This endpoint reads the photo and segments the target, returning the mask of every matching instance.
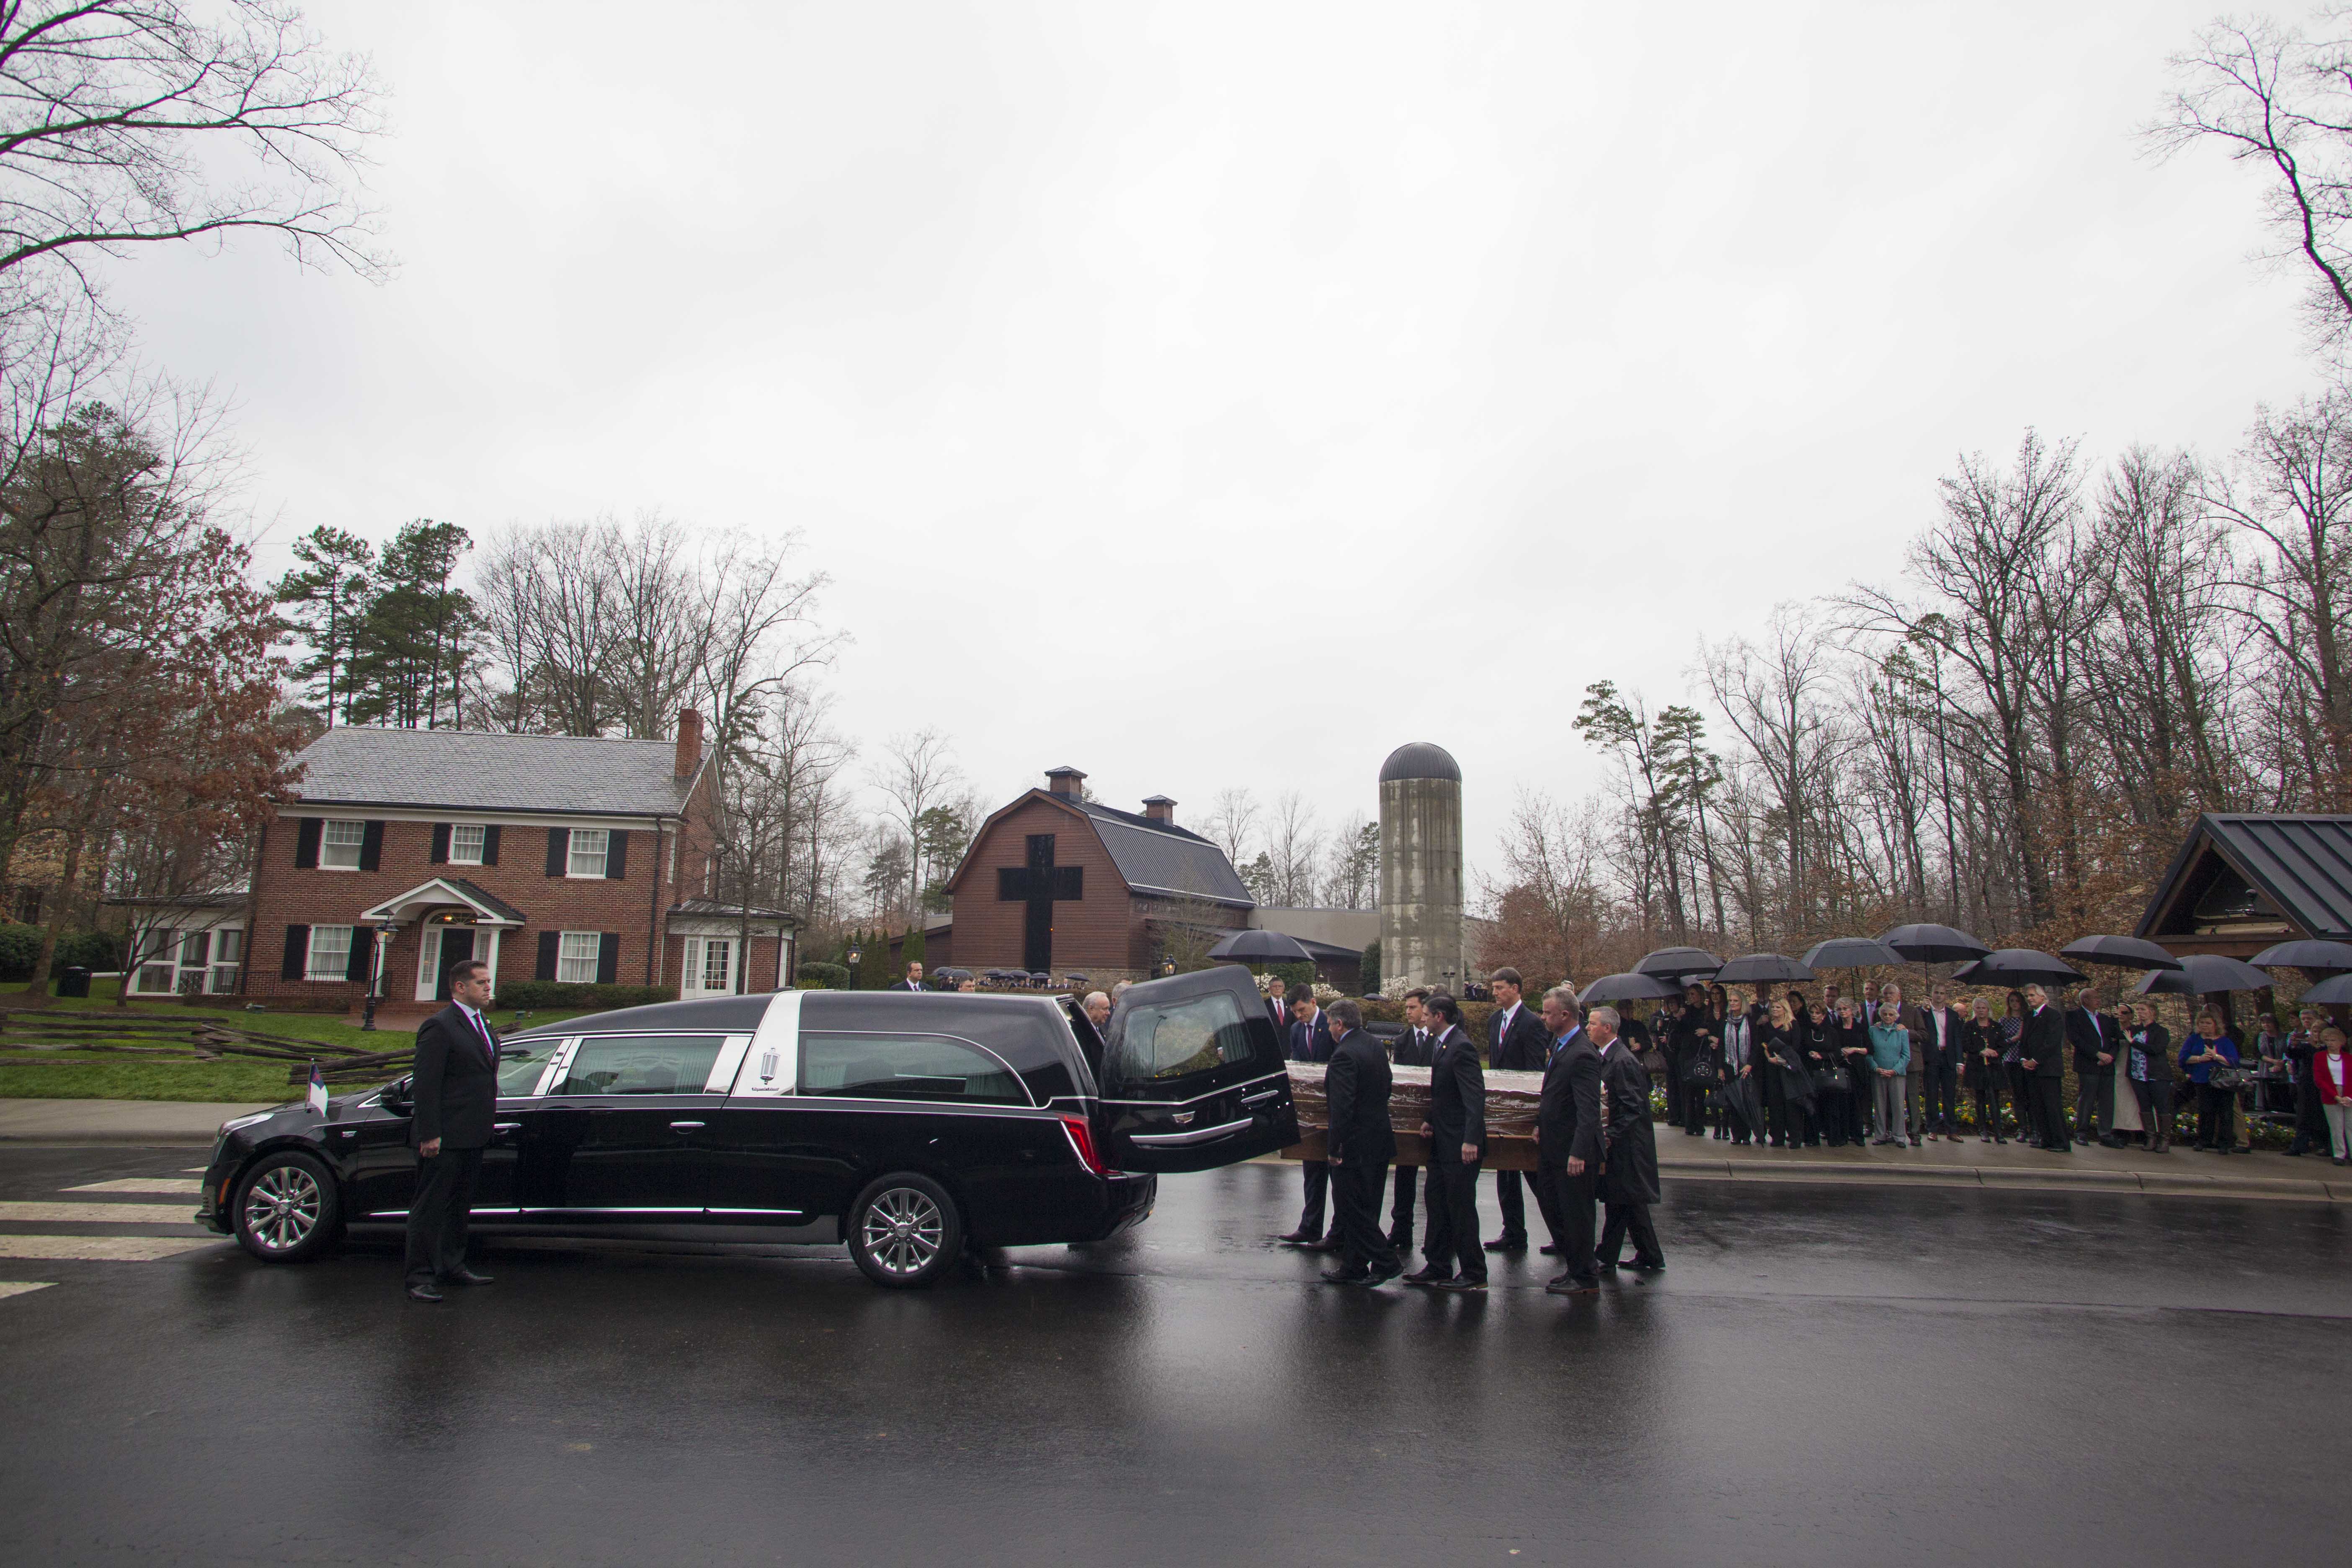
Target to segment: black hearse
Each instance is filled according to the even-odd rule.
[[[1159,1173],[1203,1170],[1285,1147],[1299,1139],[1280,1045],[1252,979],[1241,969],[1223,966],[1130,987],[1103,1037],[1065,999],[950,994],[796,992],[664,1003],[519,1030],[501,1044],[499,1114],[471,1212],[485,1231],[845,1244],[870,1279],[894,1288],[932,1284],[968,1247],[1098,1241],[1149,1215]],[[298,1103],[226,1123],[207,1167],[198,1219],[268,1262],[315,1257],[348,1228],[403,1221],[415,1183],[407,1079],[316,1109]]]

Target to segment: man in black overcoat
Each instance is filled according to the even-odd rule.
[[[1306,1161],[1302,1163],[1304,1199],[1300,1220],[1295,1230],[1277,1239],[1311,1250],[1336,1251],[1339,1245],[1336,1234],[1324,1231],[1329,1169],[1324,1161]],[[1318,1005],[1311,990],[1302,989],[1291,998],[1292,1022],[1289,1028],[1287,1058],[1298,1061],[1328,1063],[1334,1044],[1328,1017]]]
[[[1380,1205],[1396,1146],[1391,1119],[1391,1070],[1383,1047],[1361,1027],[1360,1009],[1355,1001],[1341,998],[1328,1010],[1337,1038],[1326,1079],[1328,1112],[1328,1152],[1330,1187],[1341,1252],[1340,1267],[1324,1273],[1325,1281],[1336,1284],[1378,1286],[1402,1273],[1397,1252],[1389,1245],[1379,1226]]]
[[[442,1301],[441,1285],[480,1286],[491,1281],[466,1267],[468,1215],[484,1151],[492,1139],[498,1089],[496,1041],[482,1014],[492,997],[488,965],[478,959],[456,963],[450,973],[453,1003],[424,1022],[417,1031],[412,1083],[411,1139],[418,1153],[417,1183],[406,1223],[404,1282],[409,1298],[426,1302]]]
[[[1462,1029],[1460,1006],[1449,994],[1439,992],[1429,996],[1424,1007],[1434,1033],[1429,1119],[1420,1130],[1430,1143],[1430,1164],[1426,1193],[1430,1219],[1424,1268],[1407,1278],[1407,1282],[1464,1291],[1483,1291],[1487,1288],[1486,1267],[1479,1236],[1475,1188],[1486,1142],[1485,1086],[1476,1043]]]
[[[2076,1005],[2065,1012],[2065,1028],[2077,1078],[2077,1099],[2074,1137],[2083,1142],[2114,1142],[2112,1098],[2115,1089],[2115,1066],[2122,1052],[2123,1031],[2115,1018],[2100,1011],[2100,996],[2095,985],[2084,985],[2077,994]]]
[[[1494,972],[1490,981],[1496,1007],[1488,1021],[1487,1067],[1493,1070],[1541,1072],[1549,1039],[1534,1010],[1524,1004],[1520,973],[1506,966]],[[1489,1251],[1524,1251],[1528,1244],[1521,1173],[1513,1170],[1495,1173],[1503,1234],[1485,1245]]]
[[[2065,1022],[2041,985],[2029,984],[2022,993],[2029,1010],[2020,1043],[2021,1065],[2025,1068],[2036,1119],[2045,1141],[2042,1146],[2052,1152],[2072,1153],[2063,1099],[2063,1080],[2067,1041]]]
[[[1665,1267],[1651,1217],[1650,1207],[1661,1200],[1654,1136],[1650,1121],[1650,1079],[1637,1058],[1616,1036],[1618,1018],[1613,1008],[1599,1007],[1589,1016],[1587,1028],[1601,1054],[1605,1147],[1601,1191],[1607,1218],[1599,1247],[1599,1269],[1615,1270],[1624,1239],[1630,1232],[1636,1251],[1631,1266],[1646,1272]]]
[[[1601,1175],[1603,1145],[1600,1110],[1602,1061],[1583,1026],[1574,992],[1565,985],[1548,990],[1542,1002],[1542,1019],[1551,1037],[1538,1113],[1538,1159],[1536,1185],[1542,1212],[1565,1268],[1546,1288],[1554,1294],[1588,1294],[1597,1289],[1594,1246],[1594,1206]]]

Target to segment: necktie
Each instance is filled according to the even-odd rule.
[[[484,1021],[479,1014],[469,1011],[467,1016],[474,1025],[486,1050],[488,1058],[494,1068],[497,1058],[496,1047],[490,1038]]]

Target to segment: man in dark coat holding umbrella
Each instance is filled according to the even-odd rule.
[[[2059,1152],[2072,1152],[2063,1097],[2063,1082],[2067,1038],[2064,1020],[2040,984],[2029,984],[2022,992],[2029,1010],[2020,1045],[2021,1064],[2030,1074],[2029,1086],[2048,1151]]]
[[[1661,1200],[1655,1144],[1649,1111],[1650,1083],[1646,1070],[1617,1036],[1618,1016],[1613,1008],[1599,1007],[1587,1017],[1587,1030],[1602,1054],[1603,1124],[1606,1131],[1602,1188],[1606,1222],[1599,1246],[1600,1270],[1616,1270],[1623,1241],[1630,1233],[1636,1250],[1631,1267],[1646,1272],[1664,1268],[1664,1262],[1650,1215],[1650,1207]]]

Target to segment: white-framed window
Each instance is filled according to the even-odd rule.
[[[310,929],[306,976],[310,981],[344,981],[348,976],[354,928],[350,926],[313,925]]]
[[[700,987],[705,992],[731,993],[731,960],[733,942],[727,939],[706,939],[703,944]]]
[[[568,984],[593,984],[597,981],[602,942],[602,934],[595,931],[567,931],[561,932],[556,978],[559,982]],[[574,844],[582,830],[574,830]]]
[[[609,844],[609,831],[605,829],[572,828],[569,835],[567,873],[570,878],[605,879]]]
[[[173,994],[176,983],[174,967],[169,961],[142,963],[138,969],[134,988],[136,994],[146,994],[169,995]]]
[[[243,931],[237,927],[212,927],[196,929],[152,928],[140,938],[142,952],[132,966],[131,993],[137,995],[170,995],[203,993],[221,994],[234,993],[242,959]]]
[[[318,865],[322,868],[358,870],[360,867],[366,826],[362,821],[327,820],[322,823]]]
[[[449,864],[479,866],[483,863],[487,829],[484,825],[460,825],[451,826],[447,858]]]
[[[209,964],[213,933],[209,929],[184,931],[180,938],[178,962],[182,967],[205,968]]]
[[[208,991],[215,994],[227,994],[235,992],[242,960],[242,930],[238,928],[224,928],[215,933]]]

